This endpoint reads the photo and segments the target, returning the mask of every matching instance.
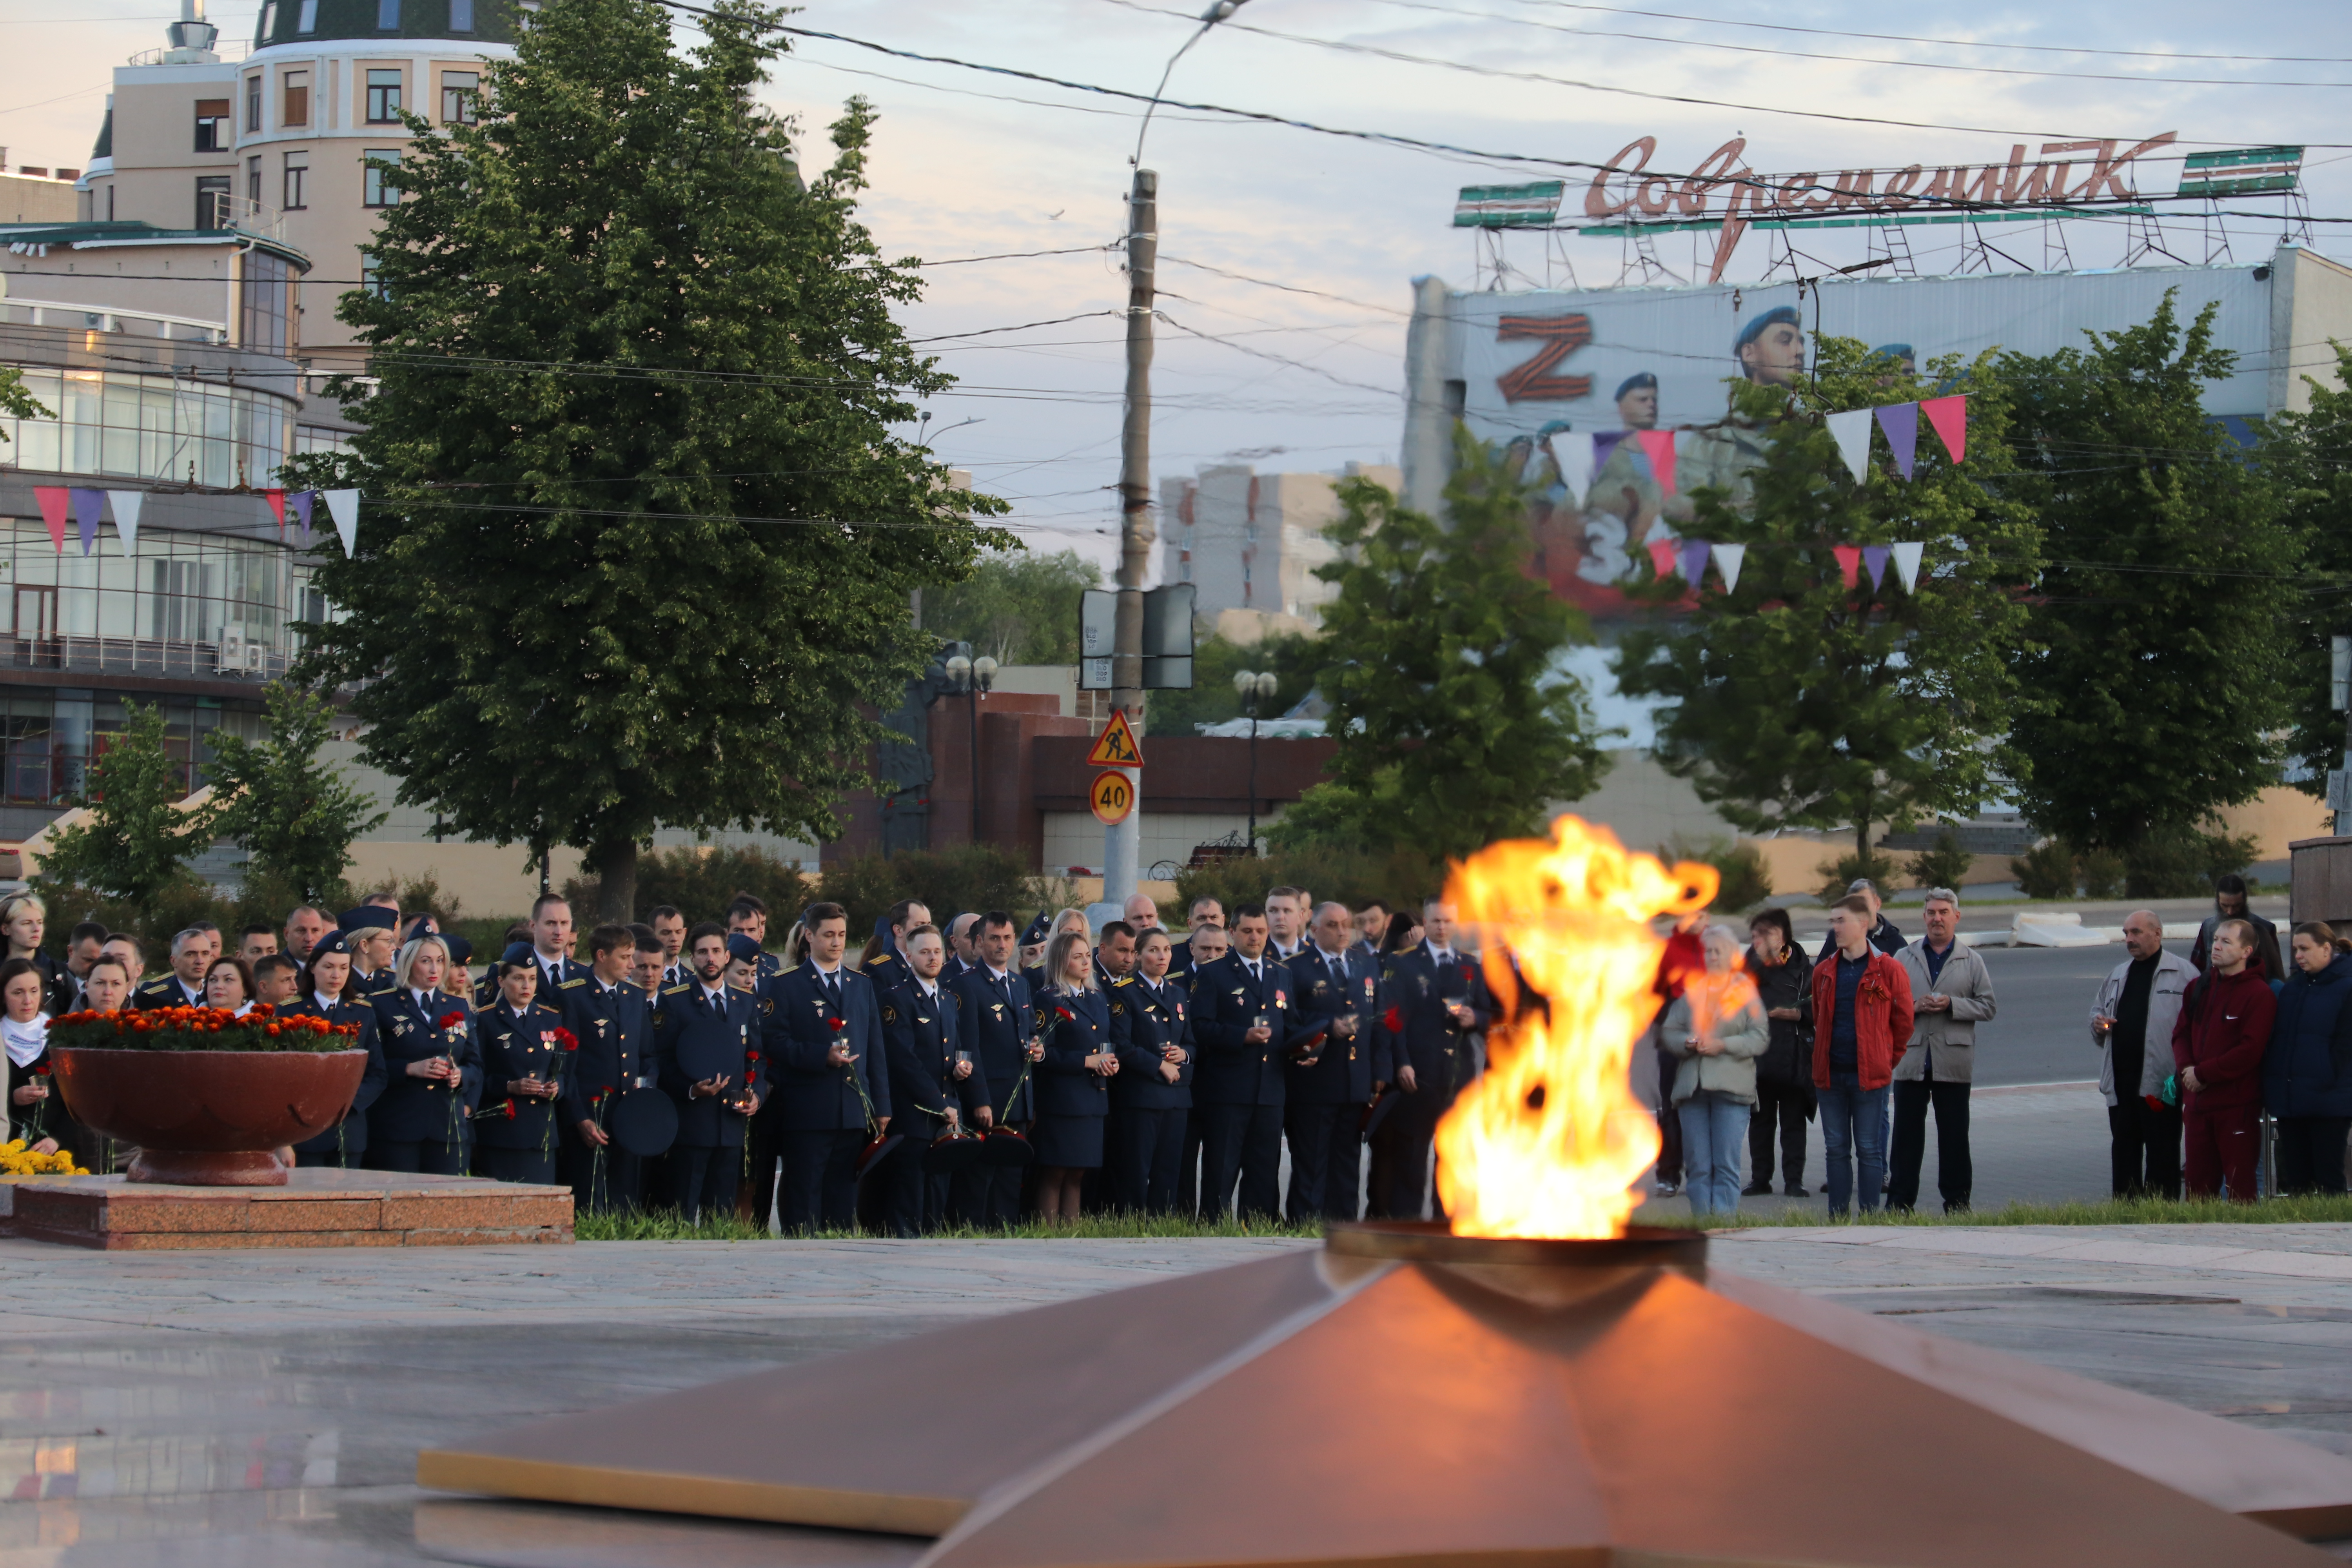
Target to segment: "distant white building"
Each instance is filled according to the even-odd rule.
[[[1337,553],[1323,531],[1339,514],[1334,486],[1342,478],[1364,477],[1394,490],[1402,485],[1402,470],[1394,466],[1349,463],[1339,473],[1259,474],[1249,465],[1209,465],[1192,477],[1164,477],[1160,484],[1160,582],[1194,584],[1198,615],[1223,618],[1229,611],[1253,612],[1241,619],[1264,622],[1279,616],[1310,626],[1319,624],[1321,607],[1336,596],[1336,588],[1313,574]]]

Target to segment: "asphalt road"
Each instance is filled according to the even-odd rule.
[[[2096,1079],[2100,1060],[2086,1026],[2090,1005],[2102,979],[2128,955],[2120,942],[2102,946],[2063,949],[1979,947],[1992,976],[1999,1007],[1995,1018],[1978,1026],[1975,1083],[1988,1087]],[[2189,941],[2167,942],[2168,949],[2186,957]]]

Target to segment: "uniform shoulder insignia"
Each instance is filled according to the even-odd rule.
[[[662,988],[662,995],[676,995],[684,994],[689,989],[685,984]]]
[[[559,989],[572,989],[585,985],[585,976],[576,976],[563,981],[559,984]]]

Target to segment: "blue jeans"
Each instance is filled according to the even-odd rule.
[[[1867,1213],[1879,1207],[1886,1168],[1885,1144],[1889,1088],[1863,1090],[1853,1074],[1835,1073],[1832,1087],[1817,1092],[1827,1163],[1828,1210],[1832,1218],[1844,1215],[1852,1205]]]
[[[1739,1201],[1742,1155],[1752,1106],[1715,1090],[1700,1090],[1676,1107],[1683,1133],[1684,1167],[1686,1193],[1694,1215],[1737,1212]]]

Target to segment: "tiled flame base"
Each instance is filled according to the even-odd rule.
[[[8,1205],[0,1228],[16,1237],[102,1249],[456,1246],[572,1242],[572,1198],[569,1187],[501,1183],[483,1179],[323,1168],[296,1169],[286,1186],[245,1188],[133,1184],[119,1175],[20,1179],[0,1186],[0,1203]]]

